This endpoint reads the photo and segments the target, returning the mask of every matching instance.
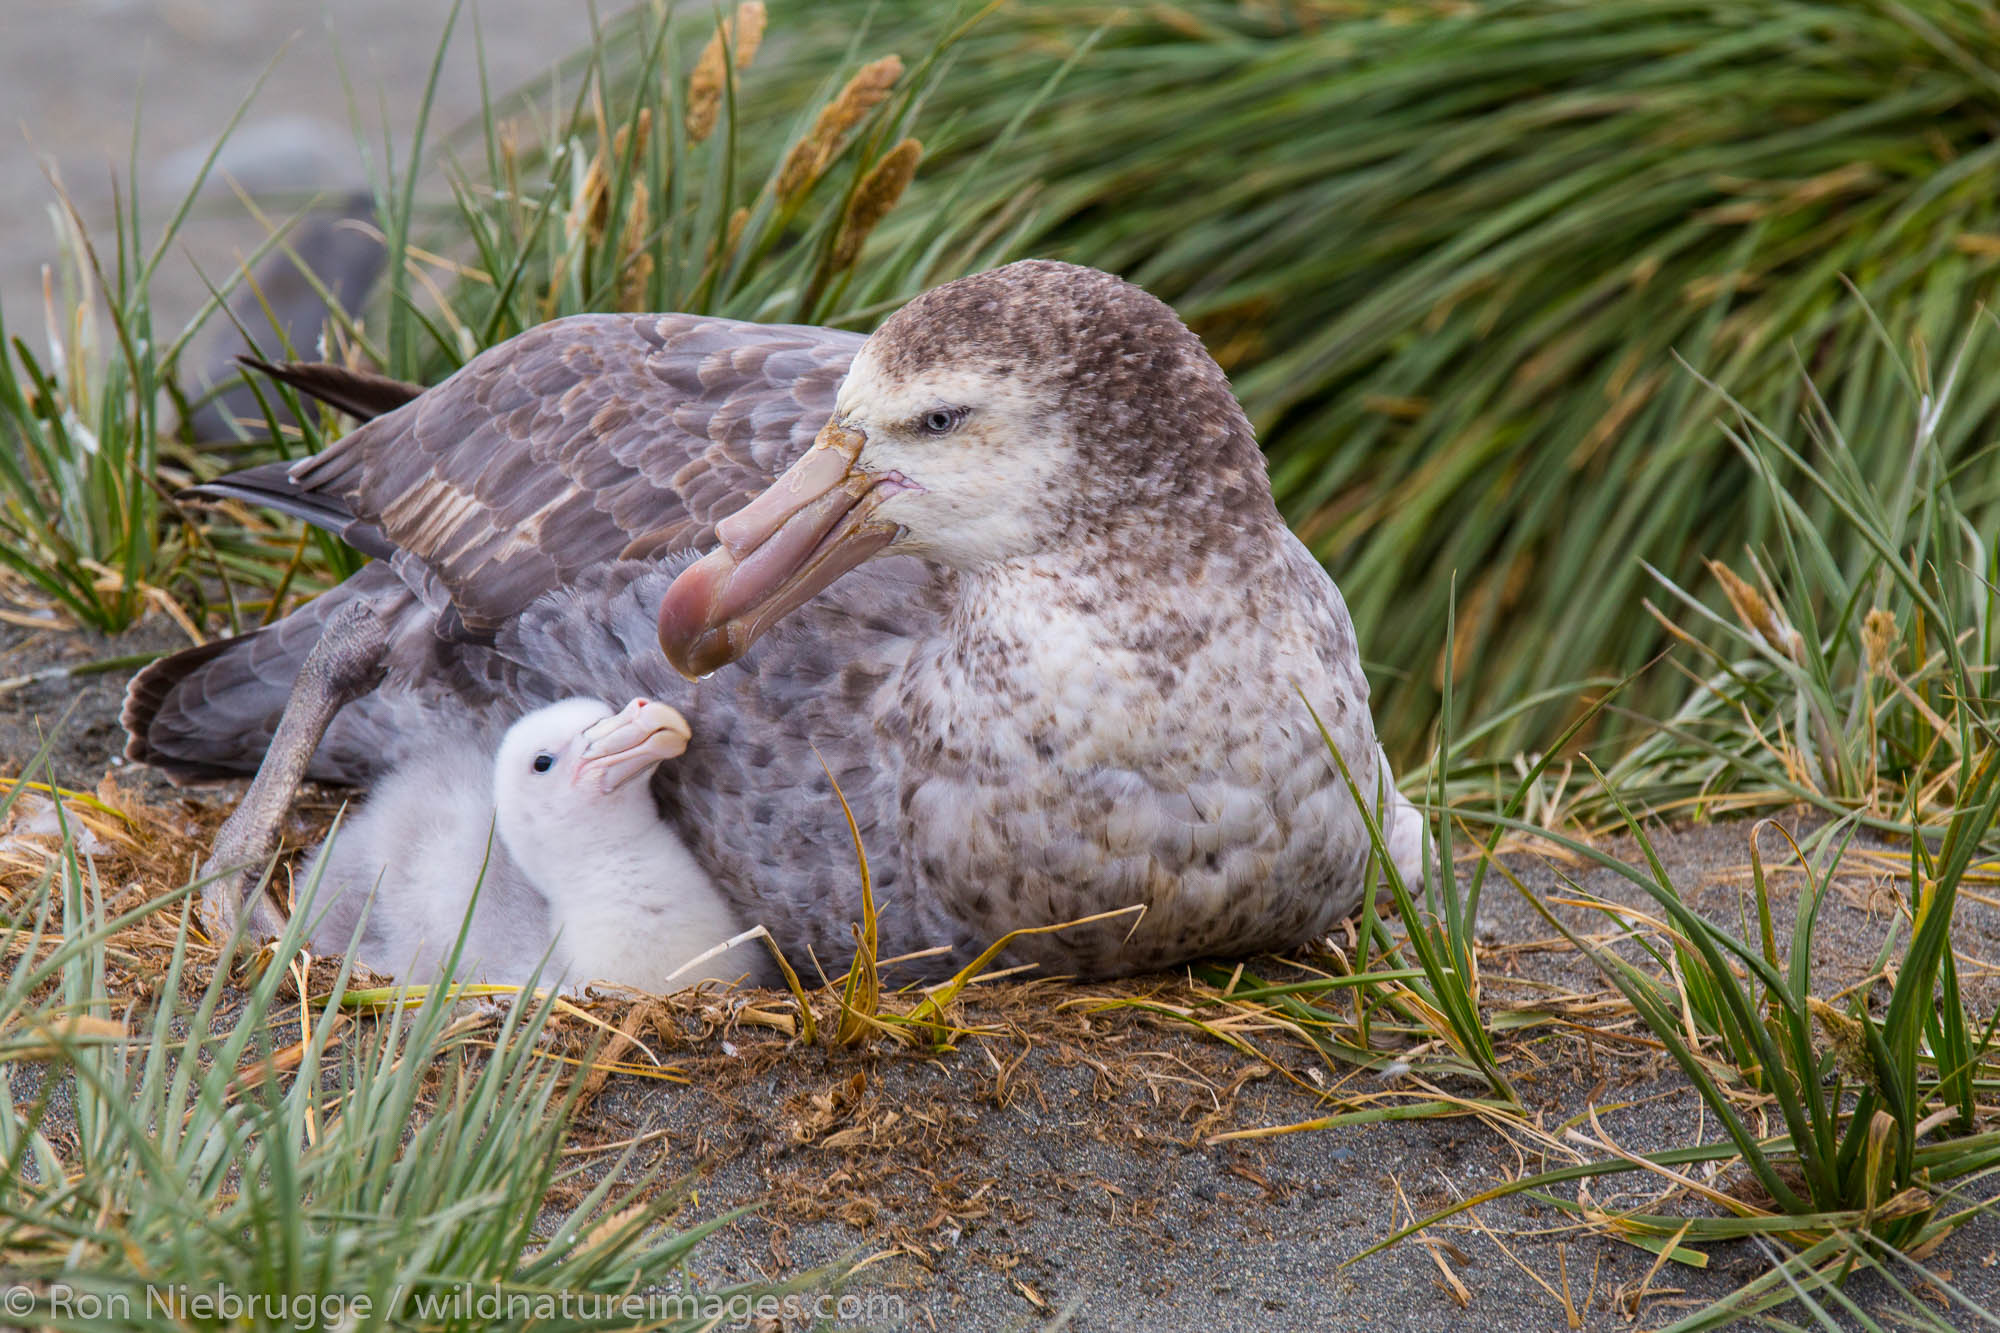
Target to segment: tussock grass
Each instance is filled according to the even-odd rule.
[[[204,602],[203,588],[188,573],[196,558],[216,559],[206,531],[183,516],[170,498],[199,465],[171,441],[173,412],[180,393],[176,372],[181,354],[220,304],[220,293],[178,332],[155,327],[149,290],[222,146],[225,131],[157,239],[148,247],[143,236],[139,193],[130,183],[118,199],[108,248],[92,238],[56,177],[50,178],[62,247],[59,265],[45,269],[40,355],[0,310],[0,564],[84,624],[105,631],[121,630],[152,605],[181,616],[179,601]],[[132,154],[136,165],[140,142],[135,124]]]
[[[672,310],[775,322],[843,323],[879,317],[935,282],[1000,262],[1013,236],[986,217],[935,206],[911,215],[900,204],[926,159],[915,125],[966,28],[932,20],[896,44],[867,50],[850,41],[824,70],[802,79],[792,65],[771,68],[775,53],[798,43],[801,15],[747,3],[699,13],[638,8],[599,29],[593,45],[542,86],[488,99],[480,118],[429,152],[422,116],[404,174],[376,186],[392,258],[387,337],[371,339],[350,319],[338,319],[360,352],[398,377],[429,382],[481,349],[554,317],[604,310]],[[440,176],[451,194],[449,208],[419,202]]]
[[[1472,1115],[1556,1167],[1512,1184],[1675,1263],[1734,1239],[1769,1247],[1772,1271],[1686,1328],[1797,1303],[1813,1319],[1867,1321],[1840,1286],[1854,1272],[1940,1284],[1922,1257],[1983,1205],[1968,1192],[1995,1166],[1993,1023],[1967,1006],[1950,943],[1954,906],[2000,857],[1994,377],[1983,375],[1994,258],[1989,34],[1971,5],[1767,0],[1730,8],[1641,0],[1319,15],[1295,24],[1218,0],[1118,13],[1071,3],[1005,8],[951,28],[930,5],[735,7],[615,21],[562,73],[436,146],[421,128],[374,186],[390,274],[379,309],[330,312],[330,348],[408,379],[432,379],[521,328],[579,310],[663,308],[865,325],[923,286],[1029,249],[1117,268],[1178,303],[1226,361],[1261,427],[1287,509],[1340,575],[1375,656],[1399,665],[1382,694],[1392,744],[1431,747],[1432,853],[1420,883],[1403,883],[1376,848],[1394,923],[1374,903],[1304,980],[1267,981],[1248,966],[1198,968],[1189,994],[1095,993],[1077,1003],[1158,1013],[1268,1062],[1334,1103],[1326,1117],[1212,1139],[1433,1115]],[[343,1015],[385,999],[338,981],[306,1001],[267,965],[226,1036],[201,1037],[225,1001],[209,943],[170,929],[175,900],[115,917],[70,849],[34,894],[14,899],[0,1057],[55,1071],[0,1108],[10,1187],[0,1244],[38,1279],[73,1270],[109,1292],[144,1270],[271,1292],[290,1282],[380,1293],[454,1276],[531,1286],[673,1272],[688,1252],[646,1195],[595,1188],[549,1246],[528,1243],[570,1091],[530,1055],[556,1007],[516,1003],[480,1062],[443,989],[332,1058]],[[65,295],[51,285],[44,353],[0,326],[0,558],[82,622],[113,629],[165,599],[245,624],[352,567],[335,546],[233,509],[192,524],[163,495],[220,465],[165,424],[184,332],[156,340],[146,288],[187,209],[147,248],[128,200],[108,252],[70,223]],[[1522,1115],[1518,1035],[1580,1022],[1581,996],[1499,1004],[1481,973],[1479,906],[1503,845],[1531,838],[1624,877],[1656,911],[1611,908],[1618,948],[1550,916],[1699,1093],[1722,1138],[1641,1155],[1593,1124],[1552,1135]],[[1799,804],[1831,817],[1799,859],[1816,867],[1788,942],[1772,928],[1771,835],[1753,836],[1755,928],[1733,930],[1696,912],[1648,842],[1648,821]],[[808,1044],[947,1049],[972,1031],[953,1007],[984,964],[924,996],[885,992],[867,960],[817,993],[743,1012]],[[1906,886],[1878,985],[1828,998],[1808,960],[1837,855],[1859,831],[1900,850]],[[266,400],[272,450],[316,450],[342,423],[287,398]],[[135,931],[166,961],[139,1005],[113,1006],[104,979]],[[1653,1203],[1615,1210],[1556,1187],[1633,1172],[1658,1184]],[[1633,666],[1664,642],[1687,667],[1567,687],[1579,675]],[[637,1068],[638,1010],[610,1028],[603,1068]],[[75,1145],[46,1132],[55,1087],[74,1099]],[[1637,863],[1610,856],[1576,824],[1634,838]],[[309,1206],[277,1210],[248,1181],[285,1181]],[[421,1196],[440,1207],[409,1223],[384,1202]],[[1318,1065],[1396,1079],[1366,1091]],[[1611,758],[1602,772],[1572,752],[1581,736]]]
[[[1919,357],[1891,360],[1867,427],[1901,443],[1907,467],[1891,488],[1876,487],[1860,469],[1857,442],[1815,390],[1796,429],[1786,430],[1754,415],[1731,395],[1720,398],[1735,418],[1725,434],[1785,519],[1773,541],[1740,555],[1745,573],[1718,559],[1709,566],[1729,608],[1725,615],[1655,570],[1668,609],[1707,627],[1705,639],[1674,629],[1694,650],[1689,700],[1621,758],[1609,777],[1653,812],[1739,809],[1803,801],[1838,813],[1855,812],[1872,828],[1941,834],[2000,752],[2000,560],[1984,510],[2000,448],[1991,441],[1959,462],[1942,443],[1987,352],[1994,321],[1982,315],[1944,354],[1935,370]],[[1805,499],[1818,498],[1839,515],[1833,535],[1810,516]],[[2000,847],[2000,829],[1978,835],[1989,853]]]
[[[1503,1192],[1527,1190],[1581,1215],[1591,1210],[1547,1192],[1553,1184],[1611,1172],[1648,1172],[1665,1183],[1660,1198],[1702,1204],[1698,1212],[1635,1209],[1590,1217],[1594,1225],[1673,1248],[1731,1239],[1783,1245],[1769,1274],[1674,1326],[1706,1329],[1795,1300],[1823,1319],[1859,1313],[1838,1289],[1853,1272],[1873,1269],[1892,1286],[1952,1231],[1992,1205],[1969,1188],[2000,1169],[2000,1066],[1992,1046],[2000,1018],[1971,1008],[1961,988],[1952,927],[1961,893],[1992,873],[2000,843],[2000,712],[1992,618],[2000,600],[1989,537],[1962,498],[1985,488],[1979,468],[1956,466],[1942,442],[1987,329],[1982,315],[1934,377],[1922,362],[1887,361],[1864,418],[1902,443],[1908,471],[1894,488],[1875,488],[1856,463],[1861,447],[1809,383],[1801,447],[1727,395],[1727,436],[1782,518],[1769,552],[1749,551],[1755,582],[1714,564],[1728,617],[1662,578],[1682,615],[1704,616],[1731,650],[1710,649],[1659,612],[1703,661],[1688,702],[1606,773],[1596,770],[1581,805],[1608,808],[1643,858],[1631,865],[1582,840],[1543,827],[1539,834],[1581,862],[1614,870],[1653,901],[1658,917],[1577,896],[1634,932],[1638,958],[1585,938],[1531,893],[1535,909],[1615,985],[1696,1090],[1723,1138],[1666,1154],[1625,1151],[1598,1127],[1590,1146],[1609,1157],[1519,1180]],[[1765,858],[1782,827],[1767,818],[1750,829],[1752,924],[1743,935],[1694,910],[1655,852],[1642,813],[1798,805],[1833,814],[1814,840],[1817,864],[1795,843],[1790,850],[1808,872],[1789,941],[1777,938]],[[1899,916],[1877,962],[1876,983],[1827,998],[1811,967],[1817,918],[1853,837],[1863,828],[1907,846]],[[1469,823],[1530,832],[1513,811],[1459,810]],[[1843,532],[1821,527],[1804,500],[1815,495],[1832,508]],[[1702,1180],[1685,1173],[1697,1161],[1710,1164]]]
[[[1863,483],[1885,493],[1902,479],[1904,452],[1866,416],[1874,382],[1899,373],[1841,276],[1924,347],[1944,347],[1990,289],[2000,221],[1980,182],[1993,89],[1976,9],[1951,0],[1887,9],[1828,0],[1764,0],[1728,11],[1656,0],[1294,15],[1213,0],[1130,12],[1072,3],[952,10],[897,2],[633,12],[542,85],[490,100],[478,122],[439,140],[427,111],[406,150],[385,145],[374,196],[390,264],[380,310],[333,312],[334,349],[411,379],[435,379],[490,343],[550,317],[582,310],[664,308],[865,325],[922,287],[1020,253],[1052,253],[1119,269],[1176,302],[1223,357],[1265,435],[1283,503],[1343,581],[1374,658],[1386,740],[1400,757],[1420,753],[1441,697],[1445,607],[1435,590],[1458,576],[1455,678],[1495,749],[1544,748],[1571,712],[1570,682],[1635,666],[1673,636],[1645,611],[1646,561],[1680,589],[1777,529],[1766,490],[1727,485],[1707,392],[1673,366],[1681,355],[1764,420],[1785,420],[1804,400],[1794,357],[1807,356]],[[183,526],[150,484],[168,447],[158,405],[186,336],[153,338],[145,286],[180,222],[146,248],[128,208],[113,248],[72,246],[77,283],[51,323],[100,327],[98,352],[67,331],[61,371],[8,326],[0,427],[11,436],[7,546],[49,595],[95,625],[126,624],[163,585],[184,601],[258,601],[257,588],[310,591],[349,566],[319,537],[301,562],[254,528]],[[1937,441],[1946,468],[1970,465],[1995,403],[1983,380],[1964,385]],[[1659,671],[1634,682],[1625,701],[1648,717],[1670,708],[1674,684]],[[1968,476],[1959,497],[1970,522],[1991,529],[2000,497]],[[1794,500],[1821,528],[1841,532],[1830,498],[1811,491]],[[298,451],[324,442],[273,414],[271,433]],[[95,287],[119,317],[81,318]],[[1827,554],[1842,565],[1863,552],[1836,535]],[[477,25],[455,14],[447,32],[462,48]],[[1721,631],[1692,621],[1679,627],[1717,645]]]
[[[1175,304],[1216,350],[1260,428],[1284,508],[1339,578],[1367,644],[1392,755],[1420,755],[1440,703],[1447,608],[1438,594],[1456,576],[1457,671],[1468,717],[1494,720],[1500,749],[1540,748],[1568,721],[1569,690],[1525,707],[1540,691],[1635,668],[1671,641],[1640,604],[1649,584],[1641,558],[1684,587],[1699,586],[1704,566],[1775,534],[1781,511],[1766,491],[1739,485],[1705,390],[1674,366],[1678,354],[1771,422],[1805,405],[1796,359],[1803,356],[1854,450],[1858,479],[1889,495],[1904,477],[1908,437],[1874,429],[1875,384],[1897,373],[1841,278],[1915,342],[1942,348],[1995,293],[2000,207],[1987,185],[1999,153],[1989,130],[2000,96],[1989,14],[1965,0],[1764,0],[1721,6],[1666,0],[1381,6],[1240,4],[1225,0],[1124,7],[1060,0],[999,7],[965,35],[925,107],[927,164],[884,236],[938,208],[1018,222],[1015,249],[1120,271]],[[772,54],[767,74],[811,83],[856,40],[892,50],[932,30],[936,7],[913,0],[845,0],[773,14],[803,38]],[[1977,376],[1935,439],[1944,468],[1965,466],[1990,437],[1996,393]],[[1827,496],[1794,497],[1842,564],[1863,552]],[[1663,672],[1636,682],[1627,701],[1648,716],[1671,710],[1678,688]],[[1960,503],[1984,532],[2000,528],[2000,496],[1966,481]],[[1041,76],[1076,62],[1023,124]]]
[[[11,898],[4,932],[11,966],[0,988],[0,1243],[8,1279],[35,1292],[36,1309],[8,1313],[48,1328],[187,1328],[192,1299],[235,1300],[235,1328],[296,1327],[304,1300],[313,1319],[350,1328],[625,1328],[633,1317],[617,1298],[654,1289],[690,1300],[653,1309],[648,1327],[711,1328],[718,1310],[823,1282],[820,1272],[787,1286],[694,1287],[686,1266],[697,1244],[729,1215],[686,1230],[670,1225],[682,1199],[659,1162],[640,1170],[629,1151],[598,1178],[560,1153],[570,1115],[590,1082],[541,1052],[554,1001],[526,996],[500,1014],[469,1012],[445,989],[368,1021],[347,1013],[350,967],[306,969],[299,921],[243,977],[189,929],[192,884],[113,915],[107,892],[67,826],[38,881]],[[135,986],[129,940],[135,928],[153,933]],[[126,985],[106,984],[114,952]],[[17,783],[0,803],[0,818],[24,789]]]

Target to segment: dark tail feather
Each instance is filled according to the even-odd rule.
[[[149,664],[128,685],[120,720],[127,734],[126,758],[161,769],[178,784],[256,772],[277,727],[297,677],[330,616],[351,599],[389,596],[392,607],[410,601],[386,565],[371,565],[341,585],[273,624],[236,637],[187,648]],[[321,781],[349,783],[371,779],[401,719],[370,715],[370,706],[383,707],[373,694],[344,710],[313,758],[307,775]]]
[[[182,359],[189,373],[183,387],[192,402],[186,425],[195,440],[230,441],[243,431],[256,435],[266,420],[255,391],[243,377],[236,353],[261,346],[295,348],[313,347],[335,310],[358,311],[384,266],[387,252],[377,229],[354,224],[373,219],[372,197],[359,191],[328,208],[305,215],[293,229],[283,250],[270,253],[228,299],[229,320],[218,321],[200,351]],[[275,412],[278,424],[291,424],[291,415],[280,405]]]
[[[127,734],[125,758],[161,769],[176,783],[209,780],[231,776],[244,771],[231,755],[212,762],[162,749],[154,734],[154,723],[180,684],[217,657],[243,645],[237,640],[225,639],[183,650],[149,664],[128,684],[120,720]]]
[[[270,363],[245,353],[237,358],[241,363],[364,422],[400,408],[424,392],[423,387],[364,371],[353,370],[327,363],[299,362]]]
[[[291,462],[280,460],[234,473],[180,491],[177,497],[211,500],[235,499],[296,517],[339,536],[347,544],[372,557],[385,558],[395,554],[395,548],[374,524],[357,519],[337,498],[322,492],[302,489],[290,479]]]
[[[210,500],[237,499],[293,516],[336,534],[354,548],[375,558],[393,556],[395,550],[375,525],[358,520],[337,497],[300,487],[290,476],[291,462],[279,461],[244,470],[182,491],[181,496]],[[241,363],[336,409],[365,421],[406,406],[424,391],[421,387],[371,373],[324,363],[295,362],[271,363],[245,353],[237,358]]]

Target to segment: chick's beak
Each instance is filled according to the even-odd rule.
[[[695,679],[741,657],[767,629],[848,571],[883,549],[901,530],[873,514],[883,497],[900,486],[900,478],[869,473],[856,465],[866,436],[835,418],[826,424],[804,455],[745,507],[716,525],[719,547],[678,575],[664,596],[659,614],[659,639],[668,661],[686,678]]]
[[[684,715],[672,707],[644,698],[634,700],[622,711],[595,723],[580,734],[584,745],[571,778],[575,786],[590,786],[603,795],[614,793],[636,778],[648,775],[664,761],[684,754],[692,734]]]

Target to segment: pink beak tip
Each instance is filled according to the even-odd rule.
[[[742,657],[763,632],[846,571],[883,549],[901,530],[870,519],[874,491],[913,489],[905,479],[869,476],[852,470],[865,436],[830,423],[819,442],[763,492],[716,525],[717,547],[678,575],[664,595],[658,613],[658,640],[670,664],[686,679],[697,680]]]

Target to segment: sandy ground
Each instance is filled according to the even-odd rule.
[[[631,1139],[696,1189],[682,1216],[691,1223],[746,1204],[758,1206],[698,1252],[697,1274],[716,1282],[793,1274],[825,1264],[862,1262],[853,1289],[896,1302],[884,1328],[1232,1331],[1277,1328],[1538,1330],[1567,1327],[1564,1293],[1585,1329],[1656,1327],[1758,1274],[1762,1260],[1745,1246],[1716,1247],[1706,1271],[1671,1265],[1647,1281],[1651,1254],[1571,1229],[1554,1209],[1524,1199],[1490,1204],[1417,1242],[1341,1266],[1409,1219],[1540,1165],[1556,1165],[1472,1119],[1356,1126],[1217,1142],[1218,1133],[1299,1123],[1331,1109],[1300,1078],[1370,1093],[1404,1085],[1323,1065],[1278,1032],[1250,1033],[1267,1063],[1175,1021],[1105,1004],[1138,996],[1181,1005],[1194,996],[1182,978],[1163,976],[1116,987],[1009,981],[976,992],[959,1017],[972,1035],[951,1051],[809,1049],[743,1018],[740,997],[641,1013],[636,1032],[686,1083],[610,1077],[574,1128],[570,1150],[580,1164],[607,1162]],[[1593,1107],[1618,1142],[1639,1151],[1715,1136],[1689,1089],[1665,1060],[1590,1014],[1609,994],[1584,960],[1554,939],[1517,893],[1497,881],[1489,886],[1482,961],[1492,1004],[1559,1008],[1579,1023],[1506,1043],[1508,1067],[1537,1125],[1551,1128]],[[54,757],[60,781],[89,787],[113,760],[122,674],[19,684],[47,666],[175,645],[176,631],[158,619],[117,640],[6,626],[0,642],[0,769],[12,770],[67,708]],[[1815,974],[1829,992],[1868,974],[1895,907],[1886,873],[1857,857],[1823,912]],[[1659,830],[1659,849],[1674,879],[1704,912],[1734,918],[1746,878],[1748,825]],[[1931,1263],[1978,1300],[2000,1306],[2000,1223],[1988,1217],[1945,1244]],[[1999,1001],[2000,914],[1984,902],[1964,902],[1959,936],[1969,986],[1983,1007]],[[1643,901],[1620,878],[1519,855],[1509,864],[1540,895],[1579,886],[1618,902]],[[212,827],[229,790],[189,795],[130,773],[125,788]],[[1597,1202],[1640,1202],[1643,1182],[1625,1178],[1596,1186]],[[1777,929],[1786,938],[1795,876],[1783,881]],[[1881,1308],[1889,1297],[1863,1281],[1854,1294]],[[1601,931],[1604,922],[1566,910],[1572,924]]]

